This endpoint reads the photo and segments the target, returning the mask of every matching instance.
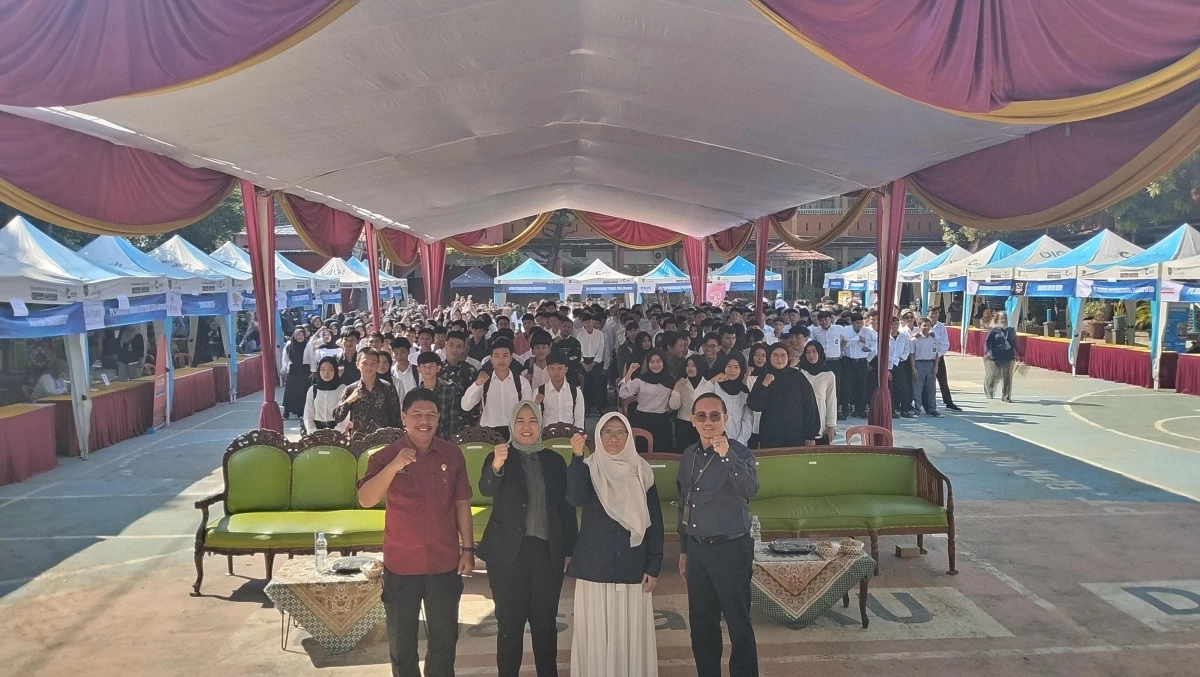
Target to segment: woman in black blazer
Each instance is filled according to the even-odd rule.
[[[617,412],[603,416],[597,426],[599,440],[596,451],[584,460],[585,437],[577,433],[572,442],[574,456],[568,470],[568,501],[583,508],[582,524],[567,574],[577,579],[574,600],[574,621],[571,656],[572,677],[649,676],[658,675],[652,596],[662,565],[664,532],[659,499],[650,465],[636,451],[629,422]]]
[[[557,637],[556,620],[566,560],[574,550],[577,533],[575,510],[566,500],[567,467],[559,453],[543,448],[541,436],[542,424],[540,407],[530,400],[519,403],[510,422],[510,443],[498,445],[486,458],[479,483],[480,494],[493,498],[492,509],[476,554],[486,562],[497,622],[497,666],[500,677],[516,677],[521,669],[525,625],[529,624],[537,677],[557,677]]]

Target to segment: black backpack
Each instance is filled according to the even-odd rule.
[[[564,383],[568,386],[572,396],[572,413],[577,403],[579,387],[569,382]],[[543,384],[538,387],[537,392],[543,397],[543,401],[540,406],[544,415],[544,401],[547,384]]]
[[[494,370],[490,362],[483,365],[480,371],[485,372],[489,374],[489,379],[482,385],[483,391],[480,407],[486,402],[488,392],[493,381],[490,377],[494,375]],[[514,380],[515,386],[519,401],[523,400],[522,379],[520,372],[524,371],[523,367],[519,370],[510,368],[510,375]],[[517,361],[518,365],[521,362]]]

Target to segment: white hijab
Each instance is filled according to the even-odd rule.
[[[592,484],[606,513],[631,533],[630,542],[631,547],[639,547],[650,524],[646,493],[654,483],[653,472],[649,464],[637,454],[630,424],[623,415],[613,412],[603,415],[596,427],[596,451],[583,461],[589,467]],[[600,431],[611,418],[618,418],[629,433],[624,447],[620,453],[614,456],[604,451]]]

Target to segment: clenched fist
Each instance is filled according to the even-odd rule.
[[[764,387],[769,387],[773,382],[775,378],[774,374],[768,374],[762,378],[762,383]]]
[[[509,446],[506,442],[498,445],[494,449],[494,458],[492,466],[494,471],[498,473],[502,470],[504,464],[509,454]]]
[[[713,439],[712,443],[714,451],[722,458],[728,454],[729,450],[729,442],[726,436],[722,435]]]
[[[582,457],[584,455],[584,451],[586,447],[586,436],[582,433],[576,433],[571,440],[572,451],[573,455]]]
[[[488,381],[490,377],[488,373],[480,370],[475,383],[478,386],[482,386]]]

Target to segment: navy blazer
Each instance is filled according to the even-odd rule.
[[[492,498],[492,510],[477,549],[477,555],[491,567],[509,566],[516,560],[524,538],[527,506],[527,480],[521,460],[516,456],[522,452],[513,448],[501,469],[502,475],[497,476],[493,470],[494,452],[487,454],[479,482],[479,494]],[[551,564],[558,571],[563,571],[565,559],[574,550],[577,532],[575,509],[566,501],[566,464],[557,452],[543,449],[537,453],[545,484]]]
[[[641,583],[644,573],[657,578],[661,572],[664,536],[663,518],[656,488],[652,485],[646,494],[650,523],[640,546],[630,547],[630,531],[624,528],[604,510],[590,478],[590,470],[581,456],[574,456],[567,470],[567,499],[572,505],[583,507],[582,521],[571,562],[566,575],[579,579],[593,582],[631,584]]]

